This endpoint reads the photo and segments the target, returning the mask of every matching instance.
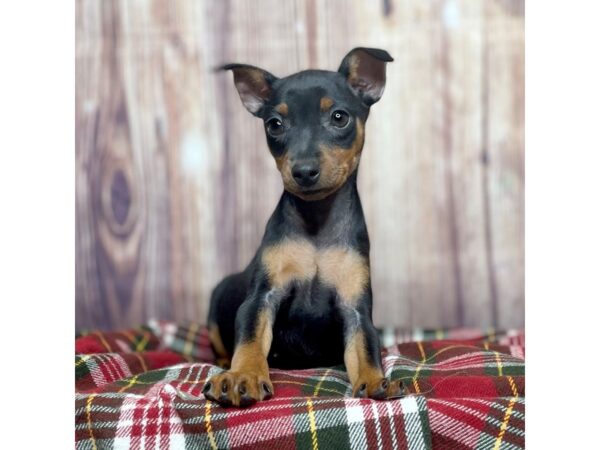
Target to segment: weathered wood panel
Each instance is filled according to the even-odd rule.
[[[262,124],[243,109],[229,74],[214,74],[212,68],[225,62],[249,62],[281,76],[306,68],[336,69],[347,50],[358,45],[386,48],[396,60],[388,66],[388,83],[382,100],[372,109],[358,182],[372,242],[372,270],[376,323],[403,326],[523,326],[524,294],[524,175],[523,164],[524,22],[522,1],[434,0],[428,2],[313,0],[277,1],[273,0],[175,1],[78,0],[76,27],[76,309],[77,327],[114,327],[134,325],[151,318],[204,321],[211,287],[225,274],[242,268],[252,257],[283,186],[266,146]]]

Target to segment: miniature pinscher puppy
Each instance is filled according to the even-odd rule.
[[[357,187],[357,170],[365,137],[365,125],[371,106],[381,98],[386,80],[386,63],[394,60],[385,50],[356,47],[346,55],[337,71],[305,70],[282,79],[251,65],[230,64],[221,68],[233,72],[235,85],[245,107],[264,122],[268,146],[283,179],[284,191],[268,223],[259,250],[243,272],[227,276],[213,291],[208,319],[210,339],[220,365],[231,368],[210,378],[202,389],[205,397],[224,406],[246,406],[271,397],[274,391],[269,376],[269,367],[288,369],[345,364],[355,396],[382,399],[403,395],[402,383],[389,381],[383,374],[378,334],[372,322],[372,294],[370,282],[369,239]]]

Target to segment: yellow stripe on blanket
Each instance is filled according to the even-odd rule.
[[[316,429],[316,421],[312,402],[310,398],[311,397],[307,397],[307,401],[308,413],[310,427],[312,442],[312,446],[313,450],[318,450],[318,445]]]
[[[501,444],[508,425],[508,422],[512,413],[512,410],[517,399],[516,397],[511,398],[502,423],[500,429],[500,431],[495,442],[494,450],[500,449]]]

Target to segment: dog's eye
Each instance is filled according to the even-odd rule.
[[[340,128],[344,128],[348,123],[349,121],[349,115],[345,112],[341,110],[337,110],[332,113],[331,118],[331,124],[336,127]]]
[[[268,121],[266,126],[267,128],[267,132],[272,136],[279,136],[283,134],[284,130],[283,124],[282,124],[281,120],[277,119],[278,118],[273,118]]]

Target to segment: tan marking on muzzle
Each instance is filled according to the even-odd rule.
[[[357,119],[355,140],[349,148],[320,146],[321,154],[319,163],[321,175],[318,183],[312,189],[324,189],[316,194],[308,195],[303,192],[294,179],[292,173],[291,162],[287,151],[281,156],[275,158],[277,167],[281,174],[285,189],[295,195],[305,200],[310,201],[320,200],[330,195],[339,189],[358,166],[364,142],[364,123]]]
[[[296,193],[297,186],[292,174],[291,161],[286,150],[283,155],[275,158],[277,168],[281,174],[285,189],[293,193]]]
[[[355,171],[358,166],[364,142],[364,124],[359,120],[357,120],[356,127],[356,136],[354,141],[349,148],[333,147],[321,146],[321,160],[320,164],[321,172],[320,184],[324,186],[332,187],[332,192],[334,192],[342,186],[350,175]]]

